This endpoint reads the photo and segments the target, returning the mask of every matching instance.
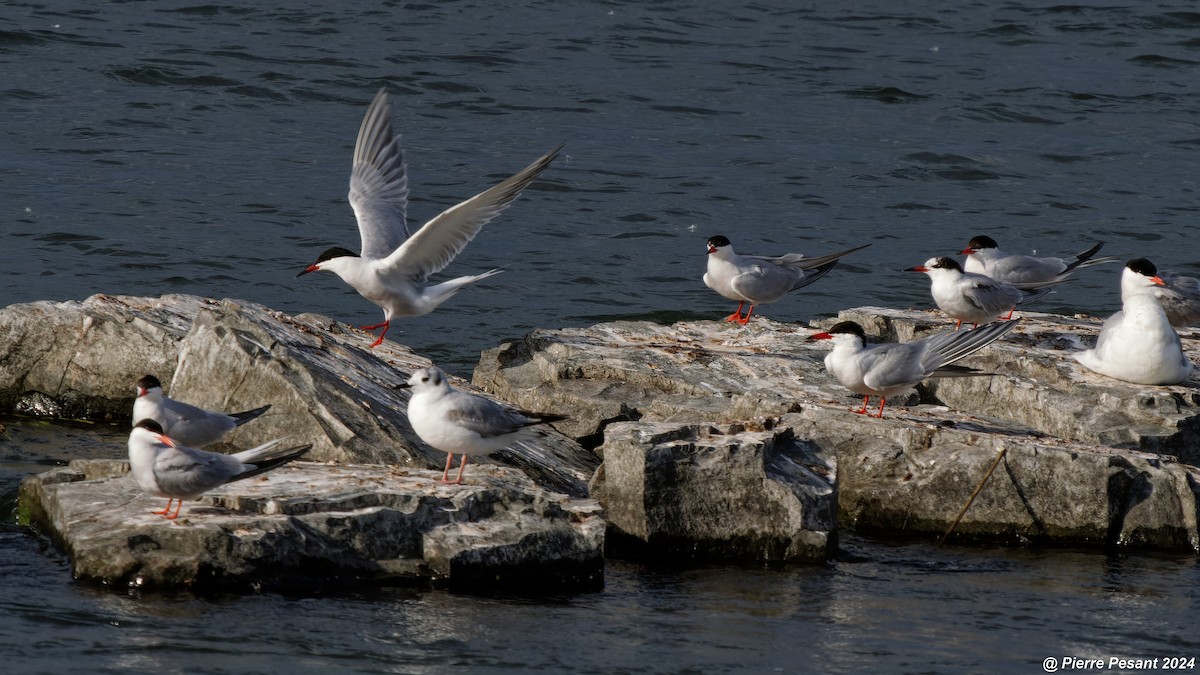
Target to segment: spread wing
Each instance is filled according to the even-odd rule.
[[[392,128],[392,109],[385,89],[381,89],[374,98],[365,115],[356,140],[348,198],[357,219],[362,244],[361,257],[368,259],[381,259],[394,252],[409,236],[406,217],[408,190],[405,159],[400,143]]]
[[[486,191],[448,209],[429,221],[382,262],[387,271],[422,280],[446,267],[478,233],[482,227],[504,210],[557,156],[563,146],[560,145],[519,172]]]

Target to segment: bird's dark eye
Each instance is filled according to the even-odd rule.
[[[427,376],[423,376],[421,380],[423,382],[427,382],[431,379]]]

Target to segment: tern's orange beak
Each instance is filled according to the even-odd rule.
[[[1158,276],[1154,276],[1149,279],[1156,285],[1164,286],[1167,284]]]

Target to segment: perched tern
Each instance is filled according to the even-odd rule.
[[[1121,285],[1122,309],[1105,321],[1094,348],[1074,354],[1074,358],[1090,370],[1116,379],[1139,384],[1155,385],[1176,384],[1187,379],[1193,371],[1193,364],[1183,352],[1179,336],[1171,325],[1156,293],[1156,289],[1165,285],[1164,280],[1159,277],[1154,264],[1142,257],[1128,262],[1122,272]]]
[[[146,375],[137,382],[137,396],[134,401],[132,421],[136,422],[147,419],[156,421],[165,431],[166,435],[187,446],[203,447],[220,441],[236,428],[262,415],[270,408],[269,404],[253,410],[229,414],[206,410],[171,399],[164,394],[161,383],[155,375]]]
[[[956,330],[965,322],[979,325],[991,322],[1007,311],[1009,318],[1016,305],[1029,301],[1049,292],[1049,288],[1029,290],[979,274],[964,272],[958,262],[947,256],[928,259],[923,265],[909,268],[905,271],[923,272],[930,277],[932,297],[939,308],[956,321]]]
[[[834,268],[841,257],[864,248],[870,244],[823,256],[809,257],[793,253],[778,257],[740,255],[735,253],[730,242],[726,237],[718,235],[707,240],[707,270],[702,279],[708,287],[727,299],[739,301],[738,309],[724,320],[746,325],[756,305],[776,302],[790,292],[814,282]],[[750,303],[750,307],[743,318],[740,312],[746,303]]]
[[[391,125],[392,110],[385,90],[380,90],[367,110],[356,140],[348,198],[358,223],[361,240],[360,254],[337,246],[327,250],[297,276],[321,270],[333,271],[361,295],[384,310],[384,323],[361,327],[365,330],[383,329],[371,347],[381,344],[393,317],[424,315],[432,311],[466,285],[502,272],[497,269],[428,286],[422,282],[450,264],[487,223],[498,215],[558,156],[562,144],[530,165],[491,188],[440,213],[410,236],[407,224],[408,179],[403,151]]]
[[[452,388],[441,370],[432,366],[415,371],[407,382],[397,387],[413,389],[407,411],[410,424],[419,437],[431,446],[449,454],[441,482],[448,483],[448,474],[455,454],[463,455],[455,484],[461,483],[468,457],[485,455],[506,448],[531,431],[527,427],[568,419],[558,415],[538,415],[509,408],[488,399]]]
[[[978,236],[971,239],[961,253],[967,256],[964,267],[965,272],[979,274],[1019,286],[1038,285],[1063,281],[1077,269],[1114,261],[1112,257],[1092,258],[1105,243],[1101,242],[1078,254],[1070,261],[1055,257],[1038,257],[1006,253],[1000,250],[995,240],[987,236]]]
[[[1021,319],[1010,321],[994,322],[962,332],[949,331],[907,343],[867,344],[864,331],[857,323],[849,321],[839,322],[826,331],[811,335],[808,340],[832,340],[833,347],[824,360],[826,370],[844,386],[864,397],[862,407],[853,412],[870,415],[867,408],[870,396],[878,396],[880,400],[877,417],[881,417],[887,397],[908,390],[924,379],[967,376],[990,375],[973,369],[951,364],[985,347],[1013,329]]]
[[[168,498],[167,506],[163,510],[151,512],[170,520],[177,519],[183,501],[197,498],[205,492],[230,482],[258,475],[300,457],[310,449],[311,445],[296,446],[281,450],[272,450],[281,440],[273,440],[251,449],[229,455],[189,447],[165,435],[162,426],[154,420],[144,419],[137,422],[129,437],[128,444],[131,473],[138,486],[152,496]],[[172,515],[170,506],[173,501],[179,501]]]
[[[1159,299],[1171,325],[1177,327],[1191,326],[1200,322],[1200,279],[1169,272],[1163,272],[1158,275],[1165,285],[1154,290]]]

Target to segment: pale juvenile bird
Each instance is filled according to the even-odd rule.
[[[724,320],[745,325],[749,320],[755,306],[778,301],[790,292],[816,281],[834,268],[841,257],[864,248],[870,244],[823,256],[809,257],[794,253],[778,257],[740,255],[735,253],[730,242],[726,237],[718,235],[710,238],[707,243],[707,268],[702,280],[708,287],[727,299],[739,301],[738,309]],[[750,307],[743,318],[740,311],[747,302]]]
[[[906,391],[925,379],[936,378],[991,375],[973,369],[951,364],[984,348],[1014,328],[1021,319],[1011,321],[995,322],[966,331],[950,331],[905,343],[888,343],[868,344],[863,329],[856,322],[846,321],[837,323],[827,331],[811,335],[808,340],[832,340],[833,348],[824,359],[825,369],[844,386],[864,397],[862,406],[853,412],[869,415],[867,407],[871,395],[880,397],[878,413],[874,417],[881,417],[887,397]]]
[[[559,415],[537,415],[504,406],[489,399],[452,388],[441,370],[432,366],[415,371],[406,382],[397,388],[412,388],[412,395],[408,403],[407,414],[410,424],[419,437],[429,445],[449,454],[441,482],[448,483],[448,475],[455,453],[462,456],[456,484],[461,483],[468,457],[483,456],[508,447],[531,432],[530,426],[568,419]]]
[[[1187,379],[1195,368],[1183,351],[1179,336],[1171,325],[1156,293],[1156,289],[1165,285],[1152,262],[1143,258],[1128,261],[1122,273],[1121,292],[1123,308],[1104,323],[1094,348],[1074,354],[1074,358],[1090,370],[1122,381],[1151,385],[1177,384]]]
[[[251,449],[229,455],[189,447],[165,435],[161,426],[154,420],[140,420],[131,431],[128,441],[129,458],[132,477],[141,489],[152,496],[167,498],[168,502],[164,510],[151,512],[170,520],[178,518],[183,500],[193,500],[210,490],[230,482],[256,476],[302,456],[310,449],[311,445],[296,446],[281,450],[272,450],[281,440],[273,440]],[[176,501],[175,511],[171,514],[171,504]]]
[[[269,404],[252,410],[229,414],[207,410],[171,399],[164,394],[161,383],[156,376],[146,375],[139,380],[133,408],[132,423],[147,419],[156,421],[167,435],[185,445],[203,447],[221,441],[236,428],[259,417],[270,408]]]
[[[491,188],[440,213],[409,237],[407,222],[408,178],[399,136],[394,135],[391,121],[392,113],[386,90],[381,89],[370,104],[358,133],[348,197],[358,223],[361,242],[360,254],[341,247],[329,248],[297,276],[321,270],[332,271],[364,297],[384,310],[384,323],[361,327],[365,330],[383,329],[371,347],[381,344],[394,317],[426,315],[455,294],[462,287],[502,272],[498,268],[474,276],[463,276],[433,285],[424,285],[428,277],[447,267],[486,224],[502,212],[558,156],[562,144],[525,168]]]

